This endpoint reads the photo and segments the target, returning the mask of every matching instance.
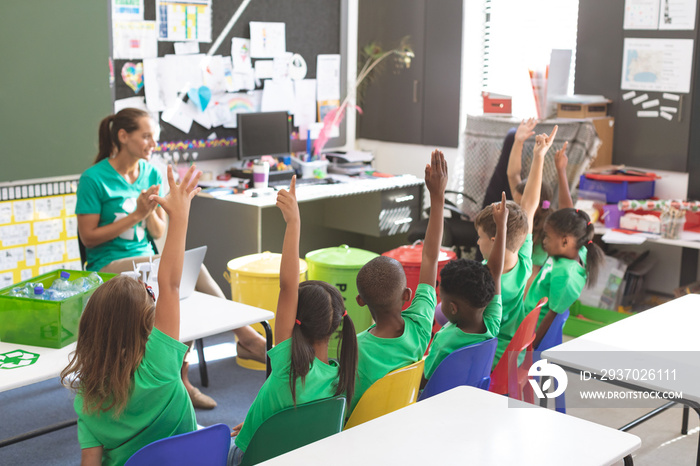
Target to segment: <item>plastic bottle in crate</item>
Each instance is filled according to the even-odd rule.
[[[71,290],[72,286],[68,280],[70,276],[70,272],[62,271],[60,273],[60,277],[54,280],[54,281],[50,287],[50,289],[58,291],[62,291],[62,292]]]

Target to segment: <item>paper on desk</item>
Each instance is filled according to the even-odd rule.
[[[231,55],[234,71],[250,70],[252,67],[250,52],[250,39],[235,37],[231,39]]]
[[[294,106],[294,89],[292,79],[286,79],[284,80],[266,80],[263,88],[261,108],[261,112],[282,111],[291,111]]]
[[[293,113],[294,117],[294,126],[299,127],[299,131],[300,139],[306,139],[309,125],[316,121],[316,79],[306,79],[304,80],[297,80],[293,81],[294,85],[294,95],[295,97]]]
[[[113,21],[113,59],[134,59],[153,58],[157,57],[157,35],[154,21]]]
[[[647,237],[642,233],[627,234],[625,233],[610,230],[603,235],[602,239],[605,243],[612,244],[642,244],[646,241]]]
[[[250,56],[253,58],[273,58],[284,53],[286,48],[285,23],[279,22],[250,22]]]
[[[316,74],[317,84],[317,101],[332,100],[340,100],[340,69],[341,59],[339,54],[326,55],[322,54],[317,56],[317,70]]]

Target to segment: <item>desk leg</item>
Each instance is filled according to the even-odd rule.
[[[624,465],[627,466],[633,466],[633,459],[631,455],[626,455],[628,456],[624,457]]]
[[[260,322],[263,327],[265,331],[266,337],[266,345],[268,353],[272,347],[273,341],[272,331],[270,326],[267,321]],[[271,374],[271,362],[268,354],[266,357],[266,378]]]
[[[32,431],[13,437],[8,438],[4,440],[0,441],[0,448],[49,433],[68,427],[70,427],[77,424],[77,419],[71,419],[73,420],[64,421],[56,424]]]
[[[688,426],[689,408],[687,405],[683,407],[682,427],[681,431],[682,435],[687,435],[688,433]]]
[[[657,415],[669,408],[675,405],[677,403],[672,401],[665,404],[661,406],[625,425],[619,428],[618,430],[625,432],[631,429]]]
[[[199,369],[201,382],[203,387],[208,387],[208,371],[206,366],[206,362],[204,356],[203,341],[204,340],[200,338],[195,341],[195,345],[197,350],[199,362]]]

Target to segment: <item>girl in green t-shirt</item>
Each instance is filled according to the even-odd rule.
[[[543,338],[557,313],[561,313],[568,309],[578,297],[586,284],[595,283],[598,269],[604,258],[604,254],[600,247],[593,242],[594,227],[587,212],[572,208],[565,208],[552,213],[547,219],[544,226],[543,248],[550,256],[538,274],[526,297],[525,305],[526,309],[533,309],[542,297],[548,297],[548,303],[542,307],[539,325],[534,343],[535,349]]]
[[[342,295],[335,287],[325,282],[312,280],[299,283],[299,262],[300,216],[295,194],[296,177],[292,177],[289,191],[282,190],[278,193],[277,202],[287,225],[284,238],[280,268],[280,286],[275,323],[275,333],[276,346],[268,352],[272,365],[272,372],[261,388],[248,413],[244,422],[233,428],[233,433],[236,437],[229,452],[228,465],[239,465],[254,433],[262,423],[276,413],[292,406],[334,396],[344,395],[350,401],[354,393],[357,364],[357,341],[354,325],[346,310]],[[338,362],[328,359],[328,346],[330,338],[342,323],[340,358]]]

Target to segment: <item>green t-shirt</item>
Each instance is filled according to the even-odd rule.
[[[538,326],[549,310],[559,313],[565,312],[579,297],[586,283],[587,277],[585,266],[586,266],[587,249],[584,245],[578,253],[581,262],[562,257],[549,257],[541,269],[538,275],[532,284],[525,300],[525,309],[530,310],[534,309],[541,298],[548,297],[548,301],[541,309]]]
[[[543,266],[546,261],[548,257],[547,253],[543,248],[541,242],[533,245],[532,254],[532,264],[540,267]]]
[[[432,326],[436,304],[436,293],[434,287],[427,284],[418,284],[414,298],[410,306],[401,314],[405,325],[403,334],[395,338],[379,338],[368,331],[377,325],[373,325],[357,336],[358,344],[358,366],[354,396],[347,414],[350,415],[364,393],[372,384],[392,371],[419,361],[423,356],[430,342]]]
[[[255,432],[262,423],[276,413],[294,405],[289,384],[289,377],[291,365],[291,338],[278,344],[268,352],[272,367],[271,374],[261,387],[247,414],[242,428],[235,440],[235,444],[244,452],[247,448]],[[297,378],[296,385],[296,404],[298,405],[335,396],[335,392],[339,374],[339,367],[337,361],[331,359],[327,365],[316,357],[302,385],[301,378]]]
[[[136,210],[138,196],[145,190],[156,184],[161,184],[160,195],[163,193],[161,176],[155,168],[144,160],[139,160],[139,176],[132,185],[110,165],[109,159],[104,159],[88,169],[81,175],[77,191],[76,214],[99,214],[98,227],[110,224],[126,216]],[[151,238],[146,229],[145,222],[140,222],[133,227],[127,230],[117,237],[93,248],[86,248],[88,270],[98,271],[113,261],[129,257],[144,256],[155,254],[150,243]]]
[[[181,366],[188,347],[163,333],[154,327],[147,341],[143,359],[134,373],[133,388],[126,406],[118,418],[114,417],[113,411],[88,413],[83,412],[83,400],[79,390],[74,401],[74,407],[78,417],[78,439],[82,449],[103,446],[102,465],[122,465],[139,449],[157,440],[171,436],[194,431],[197,427],[194,410],[187,392],[181,380]]]
[[[449,322],[440,330],[436,333],[428,355],[425,361],[424,372],[426,379],[430,378],[435,370],[439,365],[449,354],[458,349],[466,346],[482,342],[495,337],[498,333],[501,320],[502,308],[501,295],[495,295],[484,311],[483,316],[484,323],[486,327],[486,332],[479,334],[474,334],[466,333],[453,323]]]
[[[502,315],[496,351],[493,364],[495,366],[505,350],[525,316],[524,298],[526,283],[532,272],[532,235],[528,234],[518,253],[518,260],[515,266],[509,271],[501,275]]]

